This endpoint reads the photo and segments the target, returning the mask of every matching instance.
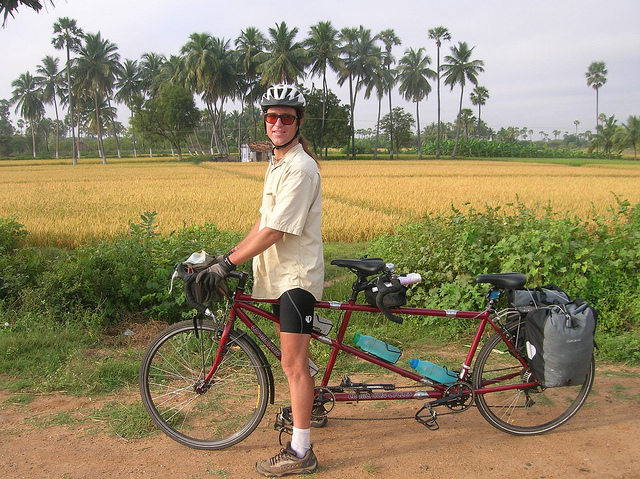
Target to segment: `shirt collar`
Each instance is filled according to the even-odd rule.
[[[302,148],[302,144],[298,143],[285,153],[285,154],[276,164],[275,159],[275,155],[271,160],[271,166],[273,170],[279,167],[289,161],[289,159],[293,157]]]

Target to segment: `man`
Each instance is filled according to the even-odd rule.
[[[313,472],[317,467],[317,460],[310,443],[310,426],[314,395],[314,383],[309,370],[309,349],[315,302],[321,299],[324,277],[324,269],[321,230],[321,181],[317,162],[309,151],[307,142],[300,134],[300,127],[304,119],[305,97],[294,85],[274,85],[263,95],[261,102],[267,135],[274,146],[274,155],[265,175],[264,187],[260,219],[245,238],[227,255],[200,275],[197,280],[212,288],[240,264],[253,258],[254,285],[251,296],[262,299],[279,299],[279,304],[274,307],[274,312],[280,319],[279,335],[282,355],[281,363],[289,384],[293,430],[291,442],[274,457],[256,464],[257,471],[266,476],[278,476]]]

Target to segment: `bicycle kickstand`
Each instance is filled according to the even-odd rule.
[[[430,430],[434,431],[440,428],[436,420],[437,414],[433,408],[430,403],[426,403],[420,410],[419,409],[415,415],[416,421],[424,425]],[[419,416],[425,409],[429,416],[425,419]]]

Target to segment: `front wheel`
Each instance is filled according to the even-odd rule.
[[[591,389],[594,378],[595,367],[593,357],[590,368],[582,385],[551,388],[538,387],[509,389],[497,392],[478,393],[476,397],[477,406],[481,414],[488,422],[501,431],[517,435],[531,435],[543,433],[558,427],[575,415],[585,401]],[[478,354],[473,373],[473,386],[475,390],[485,387],[497,387],[524,384],[535,380],[521,363],[509,350],[499,334],[495,333],[487,341]],[[517,321],[504,327],[516,350],[524,351],[524,321]]]
[[[265,412],[268,401],[268,377],[266,371],[268,364],[264,364],[253,343],[236,331],[232,331],[224,353],[224,359],[209,384],[204,384],[204,379],[210,370],[218,349],[222,326],[212,321],[203,321],[196,336],[193,321],[183,321],[166,329],[150,345],[143,359],[140,371],[140,388],[143,404],[155,424],[170,437],[184,445],[198,449],[215,450],[231,446],[247,438],[259,424]]]

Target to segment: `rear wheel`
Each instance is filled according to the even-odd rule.
[[[159,335],[148,348],[140,368],[140,387],[143,404],[156,425],[169,436],[180,443],[198,449],[217,450],[236,444],[250,435],[263,418],[268,403],[268,382],[266,370],[269,366],[263,362],[251,340],[232,330],[223,361],[209,384],[204,384],[204,379],[213,364],[219,344],[221,326],[211,321],[204,321],[196,336],[192,321],[184,321],[168,328]]]
[[[590,368],[582,385],[548,388],[538,386],[525,389],[516,388],[498,392],[478,393],[476,397],[476,404],[482,415],[488,422],[501,431],[517,435],[530,435],[542,433],[558,427],[573,417],[586,400],[593,384],[595,368],[592,357]],[[485,387],[493,387],[524,384],[535,380],[515,356],[510,352],[499,334],[494,333],[479,352],[473,371],[473,386],[476,390]],[[508,336],[519,351],[524,351],[524,321],[518,321],[505,326]]]

